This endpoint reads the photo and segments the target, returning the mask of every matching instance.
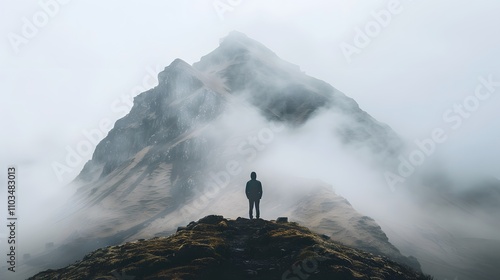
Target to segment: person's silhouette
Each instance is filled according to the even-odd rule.
[[[255,204],[256,212],[256,218],[259,219],[260,217],[260,210],[259,208],[260,200],[262,197],[263,192],[262,189],[262,185],[260,181],[256,180],[257,176],[255,172],[251,172],[251,180],[247,182],[246,186],[246,190],[245,190],[247,198],[249,199],[249,215],[250,219],[253,219],[253,207]]]

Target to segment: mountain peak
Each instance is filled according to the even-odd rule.
[[[183,60],[179,58],[177,58],[167,67],[191,67],[188,63]]]
[[[247,40],[253,40],[251,39],[245,34],[239,31],[235,30],[234,30],[229,33],[228,34],[227,36],[222,39],[221,38],[221,43],[226,40],[238,40],[242,41]]]
[[[221,39],[219,45],[223,48],[227,50],[229,48],[233,48],[246,49],[246,50],[258,53],[264,53],[271,54],[276,56],[274,52],[258,41],[253,39],[245,34],[241,32],[237,31],[231,31],[227,36]]]
[[[172,71],[176,72],[181,71],[193,72],[194,70],[192,66],[190,64],[179,58],[177,58],[169,64],[167,67],[165,67],[164,71]]]
[[[272,51],[264,45],[257,41],[249,37],[245,34],[237,31],[232,31],[225,37],[220,40],[219,47],[210,53],[202,57],[201,60],[193,65],[193,66],[201,71],[206,71],[211,69],[215,66],[225,65],[225,66],[250,60],[254,60],[271,62],[279,60],[278,56]]]
[[[237,47],[244,48],[248,50],[258,51],[262,51],[275,54],[271,50],[259,42],[249,37],[245,34],[241,32],[237,31],[231,31],[228,35],[220,40],[220,47]]]
[[[179,58],[176,58],[169,66],[165,67],[164,71],[160,72],[158,75],[158,79],[160,83],[160,84],[165,83],[166,80],[168,80],[172,73],[176,73],[176,74],[181,72],[185,75],[191,75],[189,76],[199,77],[199,73],[189,64],[183,60]]]
[[[290,223],[285,219],[279,219],[275,221],[239,219],[230,220],[220,216],[211,215],[178,229],[176,234],[166,237],[157,237],[147,240],[141,239],[137,241],[99,249],[89,254],[80,261],[65,268],[41,272],[30,279],[94,279],[111,279],[114,274],[133,279],[291,279],[302,274],[302,279],[311,276],[315,279],[430,279],[429,277],[383,257],[370,254],[332,241],[327,237],[315,234],[308,229],[295,223]]]

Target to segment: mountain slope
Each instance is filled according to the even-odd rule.
[[[316,116],[325,112],[332,113],[324,130],[338,139],[339,144],[346,148],[367,147],[375,163],[383,164],[402,147],[402,142],[388,126],[380,123],[359,108],[356,102],[326,83],[306,75],[297,67],[282,60],[261,44],[240,33],[234,32],[222,40],[219,47],[192,66],[179,59],[175,60],[158,75],[159,85],[138,95],[129,114],[117,121],[107,136],[98,144],[92,157],[75,181],[78,190],[63,212],[64,227],[74,230],[56,241],[66,256],[58,261],[76,260],[89,251],[104,245],[116,245],[126,241],[163,235],[171,229],[207,213],[221,214],[235,218],[246,212],[247,202],[241,188],[255,164],[240,148],[273,126],[292,133],[316,120]],[[266,168],[263,177],[268,187],[262,205],[264,218],[288,215],[291,219],[302,220],[314,230],[323,230],[337,240],[353,246],[392,258],[419,269],[418,262],[406,258],[392,245],[376,222],[365,217],[331,191],[314,188],[315,183],[297,180],[286,175],[276,175],[274,168]],[[332,201],[324,203],[336,204],[343,212],[342,216],[332,210],[325,212],[317,211],[317,201],[326,195]],[[238,172],[227,173],[228,165],[236,163]],[[325,217],[328,224],[315,222]],[[264,149],[256,148],[255,153],[263,153]],[[303,197],[308,195],[314,197],[304,201]],[[75,248],[74,243],[87,245]],[[296,211],[299,207],[310,211]]]
[[[256,171],[263,182],[265,195],[261,203],[263,219],[285,216],[333,239],[353,247],[390,258],[419,270],[420,265],[414,258],[403,256],[398,249],[417,257],[425,271],[440,278],[491,279],[490,275],[499,275],[488,247],[496,248],[498,243],[500,183],[485,182],[469,191],[454,192],[451,179],[439,162],[429,165],[431,157],[393,194],[380,178],[384,171],[398,171],[399,157],[411,153],[394,131],[362,110],[355,101],[330,85],[303,73],[299,67],[283,60],[265,46],[241,33],[233,32],[220,41],[220,46],[192,66],[177,58],[157,76],[160,84],[136,97],[130,113],[116,122],[115,126],[98,145],[92,157],[75,181],[76,194],[62,212],[53,240],[55,247],[26,262],[43,268],[64,265],[99,247],[170,234],[172,229],[211,212],[235,219],[247,212],[247,202],[242,189],[250,171]],[[331,186],[301,177],[316,178],[328,182]],[[357,207],[332,190],[334,187]],[[466,249],[456,250],[467,239]],[[318,169],[322,171],[307,173],[303,169]],[[363,161],[363,165],[351,164],[351,160]]]
[[[83,213],[79,216],[73,215],[79,221],[78,234],[72,237],[55,250],[36,259],[29,260],[33,265],[42,263],[45,268],[67,264],[72,261],[80,259],[86,253],[105,245],[115,245],[127,241],[167,235],[172,233],[171,229],[186,223],[191,217],[205,213],[214,213],[237,217],[238,213],[244,213],[248,211],[246,199],[238,185],[229,184],[221,195],[214,196],[207,200],[193,198],[186,201],[185,205],[176,210],[172,210],[166,198],[162,209],[158,203],[138,205],[131,203],[136,200],[133,196],[119,204],[107,204],[105,209],[100,206],[91,207],[93,211],[98,211],[98,216],[94,217],[93,213],[88,211]],[[261,202],[261,213],[263,217],[274,217],[286,215],[317,232],[325,235],[336,241],[374,254],[381,255],[420,271],[420,264],[413,258],[403,256],[389,241],[386,235],[375,221],[357,212],[347,200],[333,192],[331,187],[321,182],[295,178],[277,179],[263,177],[263,181],[273,188],[265,188],[265,198]],[[148,195],[151,200],[157,195],[145,185],[139,185],[141,197]],[[118,195],[128,188],[128,184],[121,184],[115,190]],[[144,207],[153,207],[157,207],[157,212],[150,213],[143,211]],[[154,173],[150,176],[159,176]],[[167,211],[173,211],[170,215]],[[162,176],[167,177],[168,173]]]
[[[177,233],[171,236],[138,241],[99,249],[86,256],[83,260],[65,268],[42,272],[29,279],[112,279],[117,276],[121,279],[299,279],[357,279],[432,279],[382,257],[377,256],[333,242],[323,236],[316,235],[307,229],[294,223],[244,219],[228,220],[220,216],[208,216],[196,222],[191,222],[187,227],[179,228]]]
[[[241,161],[243,166],[248,165],[239,147],[256,128],[242,126],[237,133],[230,128],[222,127],[223,133],[214,136],[221,127],[213,126],[230,110],[236,106],[244,106],[284,126],[293,126],[306,122],[316,111],[327,110],[335,112],[340,116],[330,128],[346,145],[367,145],[375,154],[385,158],[399,149],[401,142],[390,128],[376,121],[358,107],[354,101],[327,84],[303,74],[297,68],[283,61],[265,47],[242,34],[232,32],[214,52],[204,57],[193,67],[178,59],[159,74],[159,85],[135,98],[133,107],[128,115],[118,121],[109,133],[97,146],[92,158],[86,165],[75,181],[79,187],[70,207],[78,206],[76,211],[83,214],[81,218],[85,221],[86,212],[93,207],[103,207],[112,217],[135,210],[138,206],[142,212],[163,215],[170,213],[181,206],[198,191],[202,191],[206,184],[206,179],[211,171],[224,170],[228,161],[233,160]],[[133,221],[146,221],[146,217],[132,216]],[[119,226],[102,221],[112,227]],[[89,221],[88,225],[95,225],[94,221]],[[249,115],[241,115],[242,120]]]
[[[399,250],[390,242],[387,236],[375,220],[370,217],[362,215],[353,209],[350,203],[344,198],[325,188],[317,189],[307,195],[303,196],[297,203],[290,215],[300,223],[314,230],[315,232],[329,236],[334,240],[339,241],[346,245],[372,253],[382,255],[390,258],[395,261],[413,268],[419,271],[421,270],[418,260],[412,256],[408,257],[403,256]]]
[[[86,182],[101,178],[111,173],[144,148],[152,146],[165,150],[179,143],[193,138],[193,132],[220,116],[228,102],[234,97],[241,97],[252,104],[268,119],[291,124],[300,124],[305,122],[316,112],[322,109],[335,111],[344,117],[336,127],[332,127],[344,143],[352,145],[368,145],[373,152],[384,156],[393,155],[403,147],[402,142],[388,126],[378,122],[365,112],[361,110],[355,101],[326,83],[306,75],[297,67],[282,60],[261,44],[238,32],[233,32],[223,40],[218,48],[191,66],[179,59],[175,61],[159,74],[159,85],[135,98],[133,107],[130,113],[118,121],[104,140],[99,143],[93,155],[92,160],[88,162],[77,179]],[[183,158],[176,158],[178,163]]]

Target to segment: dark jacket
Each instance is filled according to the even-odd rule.
[[[251,180],[247,182],[246,186],[246,190],[245,190],[247,198],[251,200],[256,200],[261,199],[263,193],[262,189],[262,185],[260,181],[256,180]]]

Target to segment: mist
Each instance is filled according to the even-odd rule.
[[[242,191],[251,171],[256,171],[264,186],[263,211],[262,217],[270,219],[290,214],[279,207],[292,207],[297,198],[317,190],[318,185],[326,186],[347,199],[359,213],[375,218],[389,237],[389,241],[398,246],[406,255],[430,256],[452,262],[453,254],[440,252],[441,248],[453,249],[457,246],[450,236],[464,238],[497,240],[500,224],[494,221],[493,215],[484,213],[499,211],[495,208],[483,207],[461,209],[461,200],[456,199],[465,195],[464,191],[482,187],[481,182],[489,177],[487,170],[467,169],[471,163],[457,165],[457,155],[450,156],[451,149],[443,148],[436,142],[432,154],[424,158],[423,164],[414,167],[416,171],[394,189],[383,175],[389,170],[397,173],[394,158],[389,157],[385,159],[373,151],[369,144],[348,145],[339,138],[338,128],[357,125],[335,108],[326,107],[319,110],[303,123],[282,123],[266,119],[262,113],[251,107],[245,93],[236,93],[230,100],[228,108],[218,120],[211,124],[206,135],[212,142],[224,147],[224,151],[216,161],[220,164],[206,171],[207,182],[206,189],[195,194],[193,200],[199,200],[195,210],[181,211],[179,225],[188,220],[193,220],[206,213],[213,213],[235,218],[244,215],[247,206]],[[415,142],[407,140],[397,157],[407,158],[415,149]],[[211,205],[211,201],[222,201],[218,197],[234,197],[233,192],[240,192],[239,201],[226,201],[226,205]],[[432,244],[424,236],[436,236]],[[225,163],[230,163],[233,174],[225,167]],[[451,130],[446,130],[446,136],[453,137]],[[441,127],[446,128],[446,122],[442,122]],[[428,268],[427,259],[422,263]],[[267,100],[258,100],[266,105]],[[417,141],[426,140],[424,136]],[[491,181],[498,186],[498,181]]]
[[[241,92],[228,97],[224,112],[218,119],[201,129],[201,135],[216,145],[215,150],[222,151],[213,162],[208,159],[207,165],[212,167],[203,171],[208,183],[196,190],[186,204],[189,209],[179,209],[177,215],[154,225],[148,230],[150,237],[159,232],[169,232],[177,226],[181,226],[208,214],[219,214],[226,217],[235,218],[245,215],[247,207],[243,189],[251,171],[256,171],[264,186],[264,197],[261,206],[263,219],[274,219],[280,216],[287,216],[297,198],[317,190],[318,186],[328,187],[348,200],[360,213],[374,218],[388,234],[390,241],[402,248],[404,254],[414,253],[415,248],[406,244],[413,239],[414,246],[430,244],[417,242],[420,233],[428,233],[429,229],[409,233],[415,227],[440,225],[440,231],[476,238],[495,239],[500,225],[491,225],[487,219],[473,213],[467,220],[462,213],[447,209],[428,209],[421,207],[422,199],[428,198],[430,186],[418,185],[423,174],[439,165],[439,172],[450,180],[450,191],[458,193],[465,189],[470,189],[480,176],[467,168],[469,164],[456,164],[457,155],[445,150],[432,155],[406,182],[394,190],[388,184],[383,175],[394,166],[394,158],[387,158],[385,162],[368,144],[348,145],[339,138],[338,131],[340,127],[357,125],[336,108],[327,107],[319,109],[303,122],[294,123],[271,121],[252,105],[248,92]],[[54,187],[43,190],[31,206],[39,214],[23,219],[25,232],[37,232],[37,238],[20,235],[24,242],[22,252],[30,253],[43,251],[47,243],[68,239],[76,232],[81,236],[92,236],[92,228],[88,228],[92,221],[119,218],[120,214],[113,209],[101,207],[86,213],[88,220],[68,220],[69,213],[79,210],[80,205],[67,202],[73,201],[78,183],[63,187]],[[222,173],[230,174],[223,188],[218,184]],[[241,199],[223,204],[225,197],[234,198],[234,193],[240,193]],[[196,118],[191,111],[180,117],[186,121]],[[44,181],[48,173],[40,172],[37,177],[37,182]],[[402,154],[410,152],[413,143],[406,141],[407,150],[403,150]],[[210,204],[216,196],[220,204]],[[22,184],[35,184],[28,180]],[[33,175],[40,170],[31,170]],[[259,100],[265,104],[271,101]],[[228,163],[232,172],[228,171]]]
[[[242,189],[251,171],[256,171],[264,186],[270,204],[262,204],[264,218],[274,218],[284,212],[279,208],[272,208],[272,201],[279,201],[285,206],[302,193],[324,184],[350,201],[355,209],[375,219],[389,235],[390,240],[407,252],[414,250],[406,242],[417,236],[414,225],[424,225],[463,236],[498,240],[499,222],[484,214],[488,208],[482,206],[457,212],[453,207],[468,191],[480,189],[485,178],[500,179],[500,140],[498,110],[498,91],[485,100],[454,130],[442,115],[474,94],[480,77],[499,79],[498,58],[500,43],[496,34],[498,4],[491,1],[476,3],[460,3],[424,1],[401,1],[403,9],[382,32],[348,62],[339,47],[342,42],[353,43],[356,28],[363,28],[387,3],[363,3],[359,1],[317,1],[291,4],[287,1],[242,1],[222,16],[213,9],[213,1],[200,1],[195,4],[154,2],[142,3],[123,3],[115,1],[101,3],[73,1],[60,9],[50,22],[16,50],[8,40],[11,33],[22,34],[24,18],[31,20],[42,8],[39,3],[4,3],[1,30],[7,39],[2,42],[0,77],[5,99],[0,121],[5,131],[1,141],[2,166],[16,166],[19,171],[20,256],[44,250],[47,242],[56,242],[89,225],[89,220],[118,216],[111,208],[89,214],[88,221],[68,220],[66,214],[75,212],[82,205],[70,203],[80,185],[71,183],[92,156],[95,144],[72,165],[68,165],[68,149],[76,150],[79,144],[89,140],[84,132],[97,130],[104,119],[112,125],[130,111],[129,101],[138,94],[157,85],[156,74],[177,57],[192,64],[217,46],[219,38],[236,29],[261,42],[309,75],[324,80],[353,99],[375,119],[390,126],[404,141],[406,150],[400,151],[405,158],[416,148],[415,141],[430,138],[435,128],[443,128],[448,137],[409,178],[392,189],[383,176],[386,171],[397,173],[398,160],[373,154],[369,146],[346,146],[336,135],[336,128],[351,125],[342,115],[327,108],[316,112],[306,121],[292,124],[269,120],[251,106],[244,92],[234,99],[223,116],[204,130],[203,135],[226,150],[213,167],[204,171],[206,178],[225,170],[230,160],[239,163],[227,186],[221,189],[219,195]],[[242,191],[238,209],[218,204],[212,211],[229,217],[246,215],[246,201]],[[197,219],[206,212],[180,211],[178,226]],[[53,170],[55,162],[67,165],[70,170],[61,174]],[[110,127],[93,136],[95,142],[102,141],[109,131]],[[204,194],[202,188],[192,195],[195,200]],[[0,243],[5,244],[6,231],[1,230]],[[1,195],[0,208],[6,209],[6,199]],[[158,224],[159,231],[168,229]],[[0,217],[7,218],[3,210]]]

